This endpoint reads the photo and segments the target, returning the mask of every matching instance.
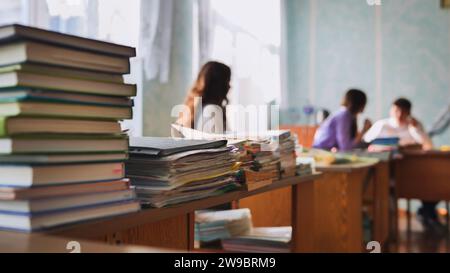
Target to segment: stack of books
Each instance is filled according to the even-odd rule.
[[[86,220],[117,215],[139,210],[139,205],[125,177],[124,162],[127,158],[128,138],[122,132],[119,120],[132,118],[132,98],[136,93],[136,85],[124,84],[123,75],[130,72],[129,58],[135,56],[135,49],[127,47],[19,25],[0,27],[0,228],[28,231],[39,230]]]
[[[252,227],[251,213],[249,209],[238,209],[236,210],[212,211],[197,211],[195,214],[195,240],[204,243],[209,243],[218,240],[225,239],[249,233]]]
[[[126,173],[135,187],[138,198],[144,206],[159,207],[171,206],[186,202],[218,195],[240,188],[235,178],[238,170],[236,164],[238,155],[234,148],[226,146],[227,140],[214,141],[192,140],[169,138],[130,138],[130,157],[126,164]]]
[[[268,147],[265,143],[258,140],[249,140],[244,147],[248,154],[250,154],[253,160],[250,167],[243,168],[245,179],[246,187],[248,191],[252,191],[272,184],[276,180],[280,179],[280,159],[271,149],[263,150],[263,147]]]
[[[253,253],[290,253],[290,244],[292,236],[292,227],[261,227],[255,228],[254,226],[247,234],[236,236],[222,240],[222,246],[225,251],[230,252]]]
[[[315,169],[315,163],[314,158],[310,157],[297,157],[296,160],[296,175],[298,176],[302,176],[311,175],[316,172]]]
[[[271,184],[279,179],[292,177],[297,175],[296,150],[295,138],[291,136],[291,132],[286,130],[280,131],[268,131],[264,133],[260,133],[257,137],[252,138],[248,143],[247,149],[249,153],[253,154],[254,162],[253,166],[248,170],[246,170],[246,181],[248,189],[257,189]]]
[[[172,129],[179,135],[189,139],[206,140],[215,140],[224,139],[230,141],[232,145],[238,149],[239,155],[238,161],[240,162],[241,170],[240,181],[245,184],[248,191],[252,191],[270,185],[281,178],[287,178],[297,175],[298,167],[296,160],[296,140],[289,130],[276,131],[278,130],[262,132],[252,135],[242,135],[233,133],[223,134],[210,134],[173,124]]]
[[[296,139],[289,130],[285,130],[281,131],[270,131],[271,141],[270,145],[273,151],[279,156],[280,160],[280,177],[285,178],[292,177],[296,175]]]

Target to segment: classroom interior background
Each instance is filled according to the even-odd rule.
[[[201,64],[211,59],[221,61],[233,67],[231,104],[266,104],[275,103],[281,105],[281,124],[305,124],[313,122],[302,110],[306,105],[333,110],[339,107],[339,97],[351,86],[367,91],[370,100],[364,116],[376,120],[387,116],[391,101],[398,96],[410,97],[414,104],[414,114],[420,117],[427,128],[431,126],[439,114],[448,107],[450,95],[450,10],[441,8],[439,0],[382,0],[379,5],[371,5],[365,0],[334,1],[330,0],[248,0],[244,1],[232,0],[181,0],[126,1],[114,0],[1,0],[0,5],[0,24],[23,23],[62,32],[138,47],[138,57],[133,60],[133,71],[128,80],[139,84],[134,120],[127,124],[133,135],[167,136],[170,132],[169,127],[157,126],[174,122],[169,112],[174,105],[181,103]],[[450,136],[449,131],[435,139],[436,145],[444,145]]]

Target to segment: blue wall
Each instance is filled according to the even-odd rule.
[[[394,98],[401,96],[409,97],[414,103],[414,113],[428,128],[436,117],[450,102],[450,9],[441,9],[439,0],[382,0],[382,5],[378,7],[368,5],[365,0],[285,0],[285,16],[286,33],[284,39],[284,46],[287,51],[286,68],[288,72],[285,85],[286,105],[293,107],[301,107],[308,101],[316,105],[334,110],[338,108],[340,100],[345,90],[351,87],[359,87],[368,93],[370,101],[365,115],[373,119],[387,117],[390,104]],[[435,140],[438,145],[450,143],[450,131]]]

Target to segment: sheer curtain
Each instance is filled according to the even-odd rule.
[[[280,62],[281,24],[281,12],[280,1],[266,0],[248,0],[244,1],[234,0],[209,0],[212,24],[209,29],[209,45],[211,49],[210,58],[226,63],[232,67],[233,72],[231,102],[245,105],[250,104],[264,105],[273,102],[280,103],[281,95]]]
[[[213,46],[214,28],[213,13],[210,0],[198,0],[197,6],[198,14],[198,23],[196,27],[198,27],[198,41],[199,53],[198,60],[200,65],[202,65],[211,59]]]
[[[125,1],[121,0],[0,0],[0,24],[4,24],[19,23],[70,34],[113,42],[138,48],[139,53],[140,17],[140,10],[141,0],[129,0]],[[138,136],[142,135],[143,128],[142,121],[142,58],[138,57],[131,60],[131,67],[132,73],[124,77],[125,82],[138,84],[138,95],[135,99],[134,116],[133,120],[124,122],[123,126],[131,135]],[[147,2],[147,0],[141,2]]]
[[[266,0],[194,0],[193,33],[193,69],[195,77],[201,65],[210,60],[223,62],[232,68],[232,87],[229,97],[231,104],[263,106],[267,106],[280,103],[281,97],[280,58],[281,34],[281,12],[280,1]],[[229,116],[229,125],[231,130],[237,129],[237,125],[233,122],[234,118]]]
[[[173,6],[173,0],[142,0],[141,17],[141,50],[144,61],[144,67],[146,79],[149,80],[159,79],[159,82],[164,83],[168,82],[170,73],[170,55],[172,36]]]
[[[45,0],[2,0],[0,3],[0,25],[10,24],[17,23],[31,25],[44,28],[48,27],[49,23],[49,15],[47,3]]]

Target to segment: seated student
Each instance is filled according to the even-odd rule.
[[[354,149],[361,143],[362,135],[370,128],[371,124],[369,120],[366,120],[362,132],[358,134],[357,123],[357,116],[364,111],[367,102],[367,98],[364,92],[356,89],[352,89],[347,92],[342,103],[342,108],[338,111],[327,118],[320,126],[315,135],[313,147],[316,148],[330,150],[346,151]]]
[[[231,70],[227,65],[217,62],[212,61],[205,64],[201,69],[193,86],[187,95],[184,104],[189,109],[189,113],[181,113],[176,123],[185,127],[202,131],[208,133],[223,133],[226,129],[226,106],[228,102],[227,96],[230,90]]]
[[[433,145],[431,140],[418,120],[414,118],[411,114],[412,105],[410,101],[404,98],[400,98],[393,102],[390,112],[390,118],[378,121],[371,128],[364,136],[364,141],[369,143],[377,138],[394,137],[400,138],[400,146],[406,146],[418,144],[421,145],[424,150],[432,149]],[[436,206],[439,202],[430,202],[422,201],[422,208],[420,208],[418,212],[421,221],[425,228],[431,228],[435,227],[442,228],[442,224],[439,222],[436,210]]]
[[[377,138],[396,137],[400,138],[400,146],[406,146],[418,144],[421,145],[424,150],[428,150],[432,149],[433,145],[431,140],[426,132],[420,122],[411,115],[411,111],[412,105],[410,101],[404,98],[398,98],[392,105],[390,113],[390,118],[378,121],[370,129],[364,136],[364,141],[369,143]]]

